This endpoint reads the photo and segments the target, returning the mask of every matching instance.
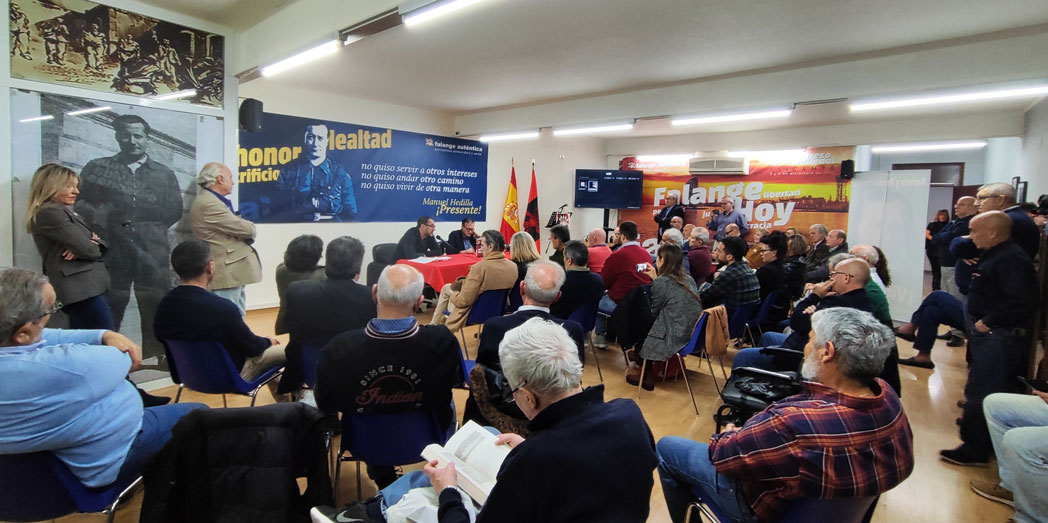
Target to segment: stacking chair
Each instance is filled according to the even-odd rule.
[[[51,452],[34,452],[36,453],[0,455],[0,520],[14,522],[42,521],[60,517],[75,512],[93,513],[100,512],[106,515],[109,522],[113,521],[117,505],[129,497],[141,481],[140,477],[133,480],[98,488],[85,487],[68,467]]]
[[[807,498],[794,502],[783,516],[779,519],[777,523],[799,523],[813,521],[832,521],[836,523],[868,523],[872,518],[873,509],[879,497],[863,497],[861,498],[833,498],[829,499]],[[729,520],[711,506],[700,500],[692,503],[687,508],[685,516],[685,523],[690,523],[693,511],[698,509],[700,516],[698,521],[716,523]],[[691,491],[698,498],[700,494],[696,488]]]
[[[492,289],[481,293],[474,302],[467,317],[466,323],[460,331],[460,335],[462,340],[462,348],[466,353],[466,358],[469,357],[464,331],[465,327],[478,324],[482,325],[487,319],[505,314],[507,295],[510,289]]]
[[[684,368],[683,358],[688,355],[692,354],[697,348],[700,348],[700,343],[704,343],[705,327],[709,315],[703,312],[693,329],[693,333],[690,340],[673,356],[681,368],[681,373],[688,388],[696,415],[699,415],[699,413],[692,389]],[[641,373],[637,388],[637,394],[639,398],[647,365],[647,360],[643,360],[642,364]],[[716,378],[713,372],[712,365],[710,362],[710,370],[716,384]],[[706,360],[709,362],[708,355]]]
[[[590,348],[601,382],[603,382],[603,378],[595,347],[592,340],[592,331],[594,330],[598,309],[598,304],[596,303],[591,306],[583,306],[578,308],[570,313],[568,320],[577,322],[581,325],[585,334],[586,340]]]
[[[335,482],[335,500],[337,506],[339,490],[341,466],[343,461],[356,461],[357,485],[357,498],[362,500],[360,463],[365,462],[375,466],[399,466],[424,461],[420,454],[426,446],[432,443],[444,444],[451,435],[440,427],[435,411],[424,408],[403,413],[391,414],[375,414],[343,413],[342,425],[343,429],[339,452],[336,459]]]
[[[782,291],[773,291],[767,295],[761,303],[757,313],[744,324],[744,334],[753,346],[763,333],[760,326],[767,321],[768,317],[778,301]],[[757,337],[754,337],[754,328],[757,332]]]
[[[223,399],[223,407],[227,407],[226,394],[240,394],[251,397],[251,406],[254,406],[258,392],[261,387],[282,374],[282,368],[270,369],[251,381],[243,380],[230,357],[221,343],[213,341],[196,341],[162,340],[166,352],[172,379],[179,387],[175,400],[177,404],[184,386],[201,393],[221,394]]]
[[[761,304],[760,300],[738,306],[731,314],[729,320],[729,335],[731,339],[736,340],[740,338],[744,333],[747,323],[752,320]]]

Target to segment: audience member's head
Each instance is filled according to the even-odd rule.
[[[832,248],[835,248],[845,243],[846,241],[846,235],[845,231],[839,229],[835,229],[830,231],[826,237],[826,245]]]
[[[670,243],[679,247],[683,247],[684,240],[683,235],[680,230],[673,228],[669,228],[664,231],[661,239],[663,244]]]
[[[353,237],[343,236],[334,239],[327,245],[325,273],[329,279],[341,280],[356,279],[360,272],[365,249],[363,243]]]
[[[734,199],[730,197],[723,197],[720,201],[722,211],[727,214],[734,210]]]
[[[763,259],[766,264],[774,261],[783,259],[786,255],[787,249],[787,238],[782,232],[774,231],[765,235],[760,239],[760,243],[763,244],[762,253]]]
[[[619,231],[624,241],[624,243],[627,242],[637,241],[638,237],[638,230],[636,224],[631,221],[626,221],[619,224]]]
[[[788,243],[787,256],[797,256],[807,254],[809,247],[807,242],[803,235],[797,234],[792,235],[794,236],[790,236]]]
[[[875,267],[879,260],[879,256],[876,251],[871,245],[863,244],[858,244],[850,248],[849,253],[865,260],[871,267]]]
[[[45,164],[36,170],[31,181],[25,220],[28,232],[32,235],[36,214],[42,205],[51,202],[67,205],[73,205],[79,192],[80,177],[73,170],[57,164]]]
[[[977,208],[980,213],[997,210],[1002,211],[1015,204],[1016,200],[1016,189],[1009,184],[1001,182],[986,184],[980,187],[975,198]]]
[[[322,239],[314,235],[300,235],[289,242],[284,254],[284,264],[287,269],[296,272],[308,272],[317,268],[320,259],[323,253],[324,247]]]
[[[878,256],[878,261],[874,268],[885,287],[890,287],[892,280],[890,272],[888,268],[888,264],[886,256],[882,249],[878,246],[873,246]]]
[[[586,241],[589,246],[595,246],[602,245],[606,244],[607,240],[607,235],[606,231],[602,228],[596,228],[587,233]]]
[[[556,225],[550,229],[550,239],[551,245],[555,250],[559,251],[563,249],[565,244],[570,240],[570,232],[567,226],[563,225]]]
[[[879,247],[866,244],[859,244],[851,248],[850,253],[866,261],[876,273],[885,287],[891,286],[891,276],[888,268],[887,261]]]
[[[970,196],[964,196],[955,201],[954,210],[956,217],[961,218],[972,216],[978,212],[975,198]]]
[[[1011,235],[1012,219],[1002,211],[995,210],[982,212],[970,221],[970,238],[977,248],[984,252],[1009,239]]]
[[[690,240],[692,231],[695,229],[696,225],[688,223],[690,224],[685,224],[682,230],[683,235],[686,240]]]
[[[558,264],[546,261],[537,261],[528,265],[526,275],[521,284],[521,292],[524,304],[544,307],[548,307],[559,298],[561,289],[566,277],[564,269]]]
[[[538,251],[536,250],[534,238],[528,233],[523,231],[515,233],[511,238],[510,251],[510,257],[514,262],[525,263],[531,262],[540,258]]]
[[[228,167],[218,162],[209,162],[204,165],[198,175],[197,182],[200,187],[211,189],[221,195],[226,196],[231,195],[234,184],[234,176]]]
[[[671,228],[674,228],[678,230],[683,230],[684,222],[683,217],[675,216],[670,219],[670,224]]]
[[[698,248],[705,245],[708,245],[710,238],[709,231],[703,227],[697,226],[693,228],[689,237],[689,244],[690,248]]]
[[[841,378],[869,385],[881,371],[894,343],[894,334],[868,312],[848,307],[835,307],[816,311],[811,318],[812,330],[807,344],[801,374],[804,379],[824,383],[835,383]]]
[[[483,231],[481,244],[486,248],[485,254],[497,252],[502,253],[505,249],[505,240],[501,232],[494,230]]]
[[[732,264],[744,259],[748,246],[743,238],[737,237],[726,237],[718,243],[718,249],[722,250],[723,261],[728,264]]]
[[[389,318],[411,317],[423,300],[424,279],[419,271],[412,266],[401,264],[393,264],[384,268],[380,275],[377,283],[372,288],[372,298],[376,302],[380,317]]]
[[[945,209],[940,209],[936,212],[935,221],[938,222],[950,222],[950,215],[949,210]]]
[[[737,224],[732,223],[725,226],[725,233],[726,237],[738,237],[742,234]]]
[[[499,346],[499,359],[508,382],[514,391],[513,396],[518,407],[530,419],[554,402],[580,392],[582,368],[575,343],[565,329],[553,322],[536,317],[507,332]]]
[[[50,285],[46,276],[29,270],[14,268],[0,269],[0,347],[28,345],[38,341],[42,330],[53,313],[56,303],[54,290]]]
[[[822,224],[814,224],[809,227],[808,237],[810,245],[814,245],[825,239],[828,233],[827,228]]]
[[[870,268],[866,261],[852,256],[846,253],[842,253],[850,257],[841,261],[835,265],[830,274],[831,290],[837,294],[842,295],[857,289],[863,289],[870,278]]]
[[[585,244],[577,240],[572,240],[565,245],[564,252],[564,260],[566,268],[582,268],[588,266],[588,257],[589,251]]]
[[[616,227],[612,233],[611,238],[611,246],[618,246],[622,244],[624,240],[623,239],[619,227]]]
[[[791,226],[792,227],[788,227],[785,231],[786,236],[791,238],[796,235],[798,235],[798,232],[796,228]]]
[[[183,283],[204,278],[209,282],[214,278],[214,269],[212,253],[209,244],[203,240],[191,239],[182,242],[171,251],[171,264],[173,269]]]
[[[671,207],[678,204],[679,200],[676,192],[669,192],[665,197],[665,203],[667,207]]]
[[[690,276],[684,267],[684,255],[682,249],[677,245],[670,243],[663,243],[658,249],[656,253],[656,271],[659,276],[667,275],[686,287],[685,278],[690,278]]]

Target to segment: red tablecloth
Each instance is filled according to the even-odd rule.
[[[453,283],[457,278],[466,276],[471,266],[483,259],[473,254],[452,254],[447,256],[449,260],[437,260],[427,263],[420,263],[405,259],[397,260],[396,263],[409,265],[417,269],[423,276],[425,283],[439,292],[445,284]]]

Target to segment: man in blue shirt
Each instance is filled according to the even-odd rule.
[[[740,212],[736,211],[734,205],[734,199],[730,197],[725,197],[720,200],[721,210],[719,214],[715,213],[712,219],[707,223],[707,227],[711,232],[715,232],[714,239],[719,241],[727,237],[727,226],[730,224],[736,224],[739,229],[739,236],[745,238],[749,231],[748,225],[745,219]]]
[[[141,363],[141,348],[119,333],[105,330],[65,330],[44,328],[52,314],[62,307],[46,277],[20,268],[0,271],[0,439],[0,455],[52,451],[86,487],[102,487],[118,482],[128,481],[141,474],[147,463],[171,437],[171,429],[183,415],[205,405],[190,403],[144,408],[133,384],[125,378],[127,373]]]

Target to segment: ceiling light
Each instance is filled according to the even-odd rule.
[[[197,94],[195,89],[188,89],[161,95],[153,96],[152,99],[159,101],[163,101],[179,99],[195,96]]]
[[[988,143],[984,141],[970,141],[968,142],[938,143],[912,144],[892,145],[883,145],[871,147],[871,153],[899,153],[929,151],[966,150],[984,148]]]
[[[677,164],[684,163],[696,156],[694,153],[684,153],[682,154],[648,155],[639,155],[634,158],[639,162],[645,163],[666,164]]]
[[[553,135],[560,136],[584,134],[592,134],[608,132],[622,131],[631,130],[634,125],[632,122],[618,122],[586,127],[553,128]]]
[[[788,117],[792,113],[792,109],[779,109],[763,111],[742,113],[724,113],[673,119],[671,123],[675,126],[686,125],[691,125],[726,122]]]
[[[1048,94],[1048,85],[1040,84],[1026,87],[1014,87],[998,89],[973,91],[952,94],[898,98],[854,103],[849,105],[850,111],[863,111],[893,109],[929,105],[975,102],[1000,99],[1032,96]]]
[[[40,121],[50,120],[55,117],[52,115],[42,115],[40,116],[32,117],[19,120],[20,123],[27,123],[31,122]]]
[[[96,107],[84,109],[79,110],[66,113],[67,116],[75,116],[99,112],[107,111],[112,108],[109,106],[103,106],[101,107]]]
[[[429,6],[414,10],[404,16],[403,21],[404,25],[409,26],[417,25],[479,2],[481,0],[450,0],[431,4]]]
[[[272,76],[298,66],[332,54],[338,51],[340,47],[340,40],[331,40],[317,46],[265,67],[261,69],[262,76]]]
[[[523,132],[501,133],[498,134],[484,135],[479,137],[479,140],[483,142],[492,142],[531,139],[538,138],[540,134],[538,131],[527,131]]]

